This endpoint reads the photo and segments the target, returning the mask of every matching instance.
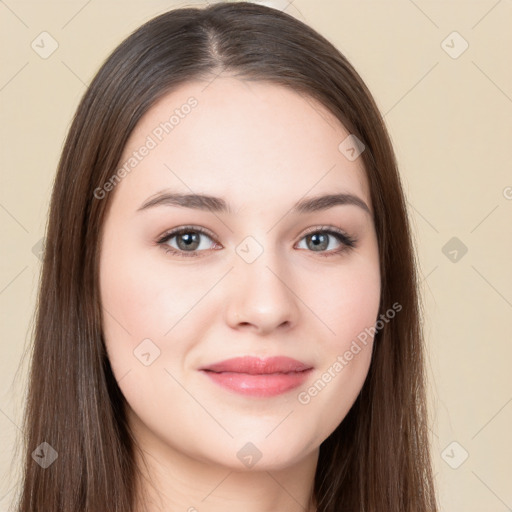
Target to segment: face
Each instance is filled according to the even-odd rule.
[[[139,442],[155,454],[242,469],[254,465],[264,469],[282,469],[314,453],[345,417],[363,385],[370,364],[373,341],[370,328],[376,324],[380,295],[379,257],[368,184],[361,158],[338,147],[350,135],[335,117],[313,100],[281,86],[226,77],[210,82],[190,82],[162,98],[145,114],[132,133],[118,167],[117,178],[95,193],[99,200],[113,194],[101,236],[100,281],[104,337],[113,372],[129,405],[128,419]],[[337,196],[336,200],[312,200],[326,195]]]

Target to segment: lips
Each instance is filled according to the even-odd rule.
[[[281,356],[261,359],[256,357],[248,356],[222,361],[199,369],[214,382],[222,387],[240,394],[258,397],[269,397],[284,393],[301,385],[309,376],[313,369],[311,365],[286,357]]]
[[[267,358],[260,358],[249,356],[234,358],[230,359],[210,365],[200,369],[203,370],[212,371],[217,373],[224,372],[243,373],[251,375],[258,375],[278,373],[300,372],[312,368],[311,366],[294,359],[282,356]]]

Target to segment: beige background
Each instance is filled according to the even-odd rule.
[[[423,283],[430,386],[432,447],[441,511],[502,512],[512,509],[511,465],[512,397],[510,320],[512,316],[512,167],[510,153],[512,130],[512,4],[511,0],[436,1],[428,0],[372,1],[296,0],[292,3],[267,1],[306,22],[333,42],[351,61],[367,83],[384,115],[396,148],[413,222]],[[14,494],[14,482],[19,464],[10,464],[19,429],[26,378],[24,365],[15,381],[14,377],[29,335],[40,264],[36,246],[43,236],[51,186],[63,141],[79,99],[92,77],[112,49],[141,23],[171,8],[201,2],[100,0],[31,2],[20,0],[0,1],[2,64],[0,71],[1,149],[0,233],[3,247],[0,280],[2,346],[0,369],[0,512],[6,511]],[[49,36],[39,36],[46,30],[59,46],[46,60],[31,48],[32,42],[51,49]]]

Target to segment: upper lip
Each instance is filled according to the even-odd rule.
[[[283,356],[279,356],[266,358],[261,358],[250,356],[244,356],[229,359],[222,361],[200,368],[200,370],[204,370],[216,372],[227,372],[253,374],[253,375],[262,374],[283,373],[298,372],[307,370],[313,367],[298,360]]]

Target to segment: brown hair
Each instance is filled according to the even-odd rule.
[[[102,311],[99,294],[99,238],[112,193],[102,201],[94,197],[94,190],[107,182],[115,172],[128,137],[145,112],[165,94],[192,79],[210,79],[223,70],[246,80],[259,80],[287,87],[326,106],[366,147],[362,157],[369,182],[379,249],[381,277],[381,313],[398,303],[403,309],[376,334],[371,364],[364,386],[345,419],[321,445],[313,492],[320,512],[435,512],[437,508],[429,452],[421,312],[414,252],[404,196],[393,151],[383,120],[368,89],[348,61],[330,42],[304,23],[278,10],[245,2],[223,3],[203,8],[186,8],[169,11],[147,22],[120,44],[103,64],[81,100],[66,139],[53,188],[34,330],[34,340],[24,427],[24,474],[16,511],[21,512],[134,512],[135,502],[135,444],[124,415],[125,400],[112,373],[102,337]],[[59,453],[57,460],[45,469],[34,461],[31,454],[44,440]]]

